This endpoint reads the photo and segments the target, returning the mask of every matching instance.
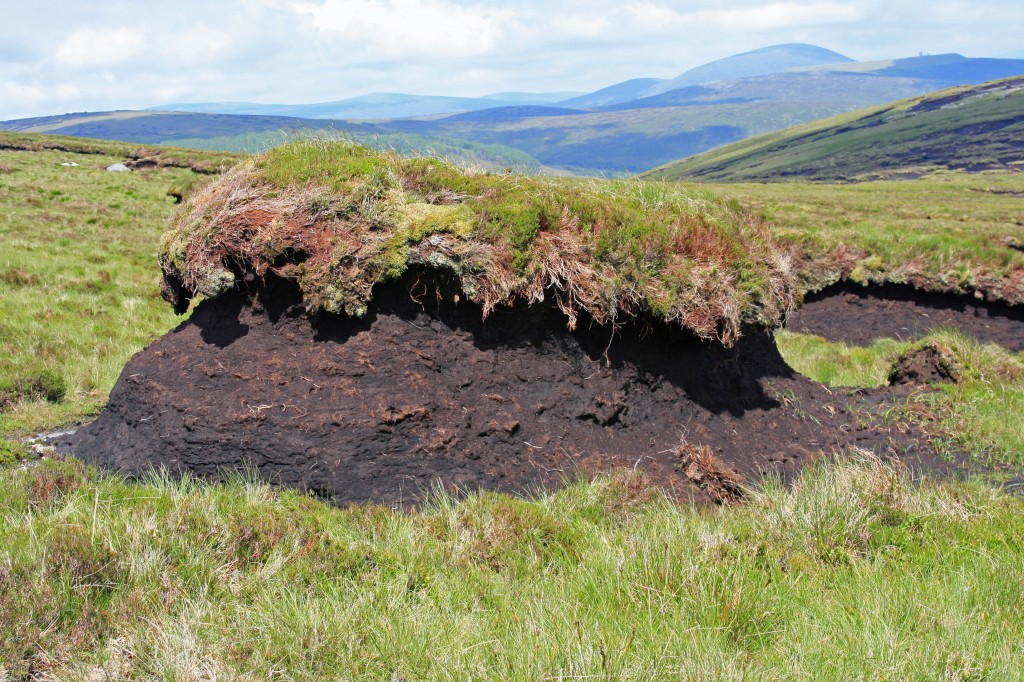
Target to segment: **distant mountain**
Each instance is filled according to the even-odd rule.
[[[671,79],[638,78],[615,84],[591,93],[560,102],[561,107],[591,108],[606,107],[661,94],[672,90],[719,81],[727,81],[779,73],[800,68],[854,62],[848,56],[820,47],[807,44],[782,44],[765,47],[713,61],[691,69]]]
[[[501,122],[518,121],[529,118],[544,117],[577,115],[589,113],[583,110],[544,106],[507,106],[467,112],[447,116],[440,120],[447,122]]]
[[[655,95],[683,87],[718,81],[735,80],[757,76],[781,73],[794,69],[855,62],[851,58],[836,52],[810,44],[795,43],[770,46],[713,61],[685,72],[675,78],[654,85],[647,91],[645,96]]]
[[[768,68],[785,71],[679,87],[652,95],[647,93],[666,84],[656,79],[638,79],[552,104],[528,102],[532,98],[555,98],[557,93],[496,93],[485,98],[426,97],[384,93],[313,105],[270,105],[219,103],[200,105],[171,105],[176,108],[208,109],[208,114],[171,114],[157,111],[104,113],[0,123],[0,128],[38,131],[216,149],[256,151],[277,144],[302,131],[337,131],[374,144],[411,152],[423,151],[467,157],[487,164],[583,174],[631,174],[736,141],[861,108],[923,94],[954,85],[968,85],[1024,73],[1024,60],[969,59],[955,53],[873,62],[841,62],[808,66],[798,64],[846,57],[810,45],[785,45],[757,50],[691,70],[672,82]]]
[[[560,106],[575,108],[593,108],[606,106],[634,100],[647,96],[657,84],[664,82],[664,79],[642,78],[637,78],[603,88],[594,92],[558,102]]]
[[[148,111],[175,111],[179,112],[282,116],[316,119],[379,119],[400,118],[472,111],[504,106],[548,105],[579,93],[527,93],[511,92],[490,95],[478,98],[412,95],[399,93],[375,93],[333,102],[293,105],[247,103],[243,102],[175,103],[149,107]]]
[[[809,69],[801,69],[801,71],[821,71],[872,74],[879,76],[923,79],[950,85],[975,84],[1024,74],[1024,59],[1014,59],[968,58],[956,53],[951,53],[871,62],[862,62]]]
[[[901,175],[912,177],[938,168],[975,170],[996,169],[1024,170],[1024,76],[973,86],[952,88],[886,105],[854,112],[748,139],[659,167],[643,175],[652,180],[774,181],[795,178],[834,181]]]
[[[602,112],[661,107],[732,104],[773,101],[797,103],[830,103],[851,109],[902,98],[936,89],[939,85],[925,79],[905,77],[880,77],[869,73],[837,72],[816,71],[781,73],[684,87],[656,95],[601,108]]]

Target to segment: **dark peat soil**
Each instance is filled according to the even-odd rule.
[[[456,299],[452,284],[419,274],[375,289],[374,305],[364,319],[304,313],[296,286],[281,279],[199,304],[189,319],[130,360],[100,417],[72,436],[73,453],[105,469],[140,475],[154,467],[215,477],[247,465],[274,482],[311,491],[337,503],[378,502],[399,506],[415,506],[437,485],[451,491],[489,489],[525,495],[610,469],[633,468],[680,501],[721,502],[715,482],[752,481],[767,471],[787,479],[817,455],[853,444],[880,452],[893,448],[928,468],[934,460],[925,439],[911,430],[864,424],[864,415],[885,404],[890,392],[834,392],[795,373],[786,365],[769,333],[750,331],[730,349],[655,323],[629,323],[614,328],[582,323],[571,333],[561,312],[546,304],[497,310],[484,321],[479,306]]]
[[[841,283],[807,296],[803,306],[788,317],[787,328],[797,332],[818,335],[830,341],[866,346],[875,339],[885,337],[907,340],[917,338],[938,327],[955,327],[984,342],[996,343],[1016,352],[1024,350],[1024,306],[1013,307],[1005,304],[980,301],[965,297],[924,292],[908,286],[865,287],[850,283]]]

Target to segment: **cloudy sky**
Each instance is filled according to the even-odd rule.
[[[588,91],[633,77],[672,77],[701,63],[763,46],[787,42],[810,42],[864,61],[947,51],[974,57],[998,56],[1024,49],[1024,2],[1020,0],[750,0],[670,2],[659,0],[526,0],[514,3],[466,0],[4,0],[0,4],[0,119],[83,111],[137,108],[172,102],[223,101],[298,103],[330,101],[380,91],[471,96],[503,91]]]

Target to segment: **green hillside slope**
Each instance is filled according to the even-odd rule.
[[[656,168],[644,175],[652,180],[695,179],[732,181],[779,180],[795,177],[834,181],[884,175],[927,172],[937,169],[1024,169],[1024,76],[974,86],[952,88],[874,108],[857,111],[745,140]]]

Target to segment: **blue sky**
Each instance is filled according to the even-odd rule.
[[[832,0],[824,2],[751,0],[674,2],[651,0],[526,0],[514,3],[438,0],[108,0],[93,3],[76,0],[5,0],[0,7],[0,119],[83,111],[146,107],[167,102],[232,101],[299,103],[336,100],[378,91],[471,96],[503,91],[588,91],[634,77],[671,77],[707,61],[780,42],[810,42],[864,61],[929,53],[958,52],[971,57],[994,56],[1024,50],[1024,2],[1020,0]]]

